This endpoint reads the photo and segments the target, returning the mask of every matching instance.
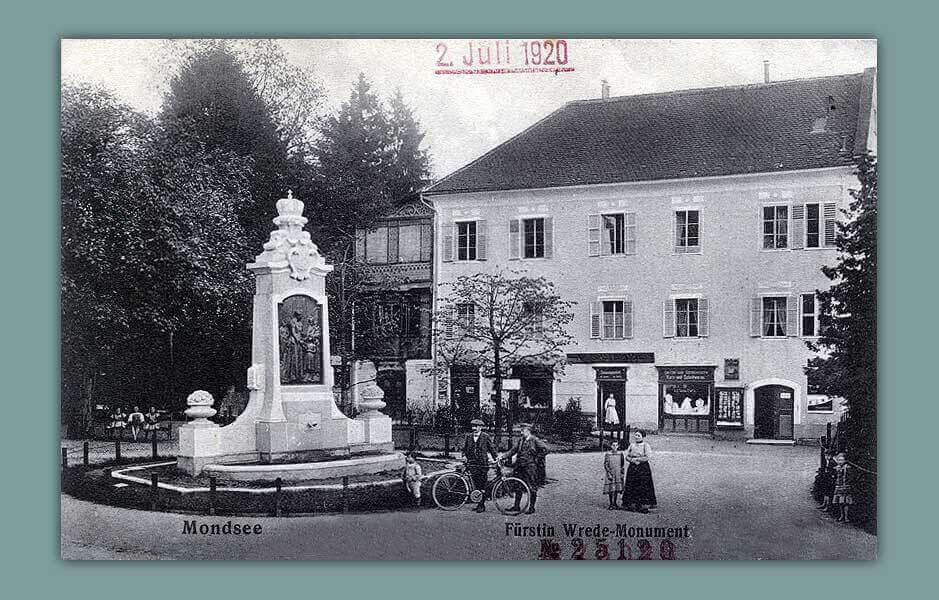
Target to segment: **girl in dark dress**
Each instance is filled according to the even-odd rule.
[[[642,513],[648,513],[648,507],[655,507],[657,503],[651,469],[649,462],[651,457],[651,447],[644,440],[644,433],[640,430],[636,430],[633,434],[633,440],[629,445],[626,454],[626,459],[629,464],[625,479],[622,505],[625,510],[635,510]]]

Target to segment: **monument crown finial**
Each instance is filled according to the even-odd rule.
[[[289,199],[293,199],[292,190],[290,189],[288,189],[287,198]]]

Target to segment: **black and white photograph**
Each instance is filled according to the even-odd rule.
[[[877,311],[877,39],[866,38],[700,38],[442,37],[415,38],[60,38],[60,557],[67,560],[653,560],[874,560],[878,559]]]

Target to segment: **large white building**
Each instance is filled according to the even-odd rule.
[[[571,102],[433,186],[423,195],[435,208],[434,274],[438,284],[468,273],[512,267],[552,279],[562,296],[577,301],[571,332],[575,337],[563,375],[554,377],[549,369],[530,368],[513,374],[536,411],[563,408],[571,398],[599,420],[604,399],[613,396],[622,421],[655,430],[693,432],[764,439],[791,440],[818,436],[842,411],[839,401],[813,394],[803,370],[812,353],[805,344],[819,333],[814,292],[830,285],[820,268],[835,261],[835,223],[851,199],[849,190],[859,186],[853,169],[856,157],[876,147],[875,69],[863,73],[752,85],[701,89]],[[453,368],[449,380],[438,382],[438,400],[475,404],[488,395],[486,383],[473,368]]]

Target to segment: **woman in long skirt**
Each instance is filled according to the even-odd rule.
[[[623,476],[625,463],[623,455],[619,450],[619,444],[617,440],[612,440],[610,444],[610,450],[604,456],[604,462],[605,478],[603,488],[603,493],[608,495],[609,499],[609,510],[617,509],[616,500],[617,495],[623,491]]]
[[[633,440],[629,445],[626,454],[626,459],[629,464],[625,479],[622,505],[624,509],[647,513],[649,507],[655,507],[657,503],[650,464],[651,454],[651,447],[644,440],[644,433],[637,429],[633,434]]]

